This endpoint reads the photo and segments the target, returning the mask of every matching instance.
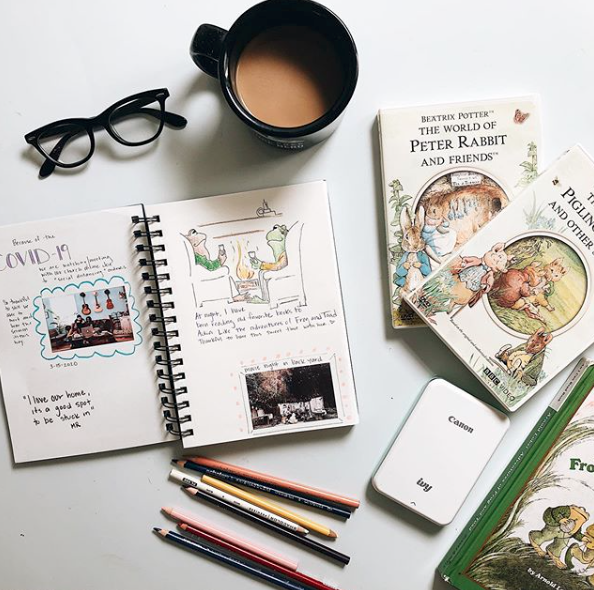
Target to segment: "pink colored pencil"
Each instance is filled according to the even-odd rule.
[[[163,507],[162,510],[169,516],[179,521],[211,535],[239,548],[260,556],[264,559],[275,563],[289,570],[296,571],[298,567],[298,562],[271,550],[255,544],[229,531],[224,530],[214,526],[188,513],[184,512],[168,507]]]
[[[199,456],[190,458],[186,457],[186,460],[193,462],[199,465],[216,469],[240,476],[282,487],[334,502],[340,504],[356,508],[361,504],[358,500],[309,486],[238,466],[215,460]]]

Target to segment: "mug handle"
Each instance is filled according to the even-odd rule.
[[[214,25],[208,24],[202,24],[197,30],[192,40],[190,48],[190,54],[195,64],[205,73],[215,78],[218,78],[218,65],[222,50],[223,41],[228,31]]]

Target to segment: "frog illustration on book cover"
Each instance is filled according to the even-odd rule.
[[[590,392],[542,460],[499,521],[495,525],[480,550],[471,560],[463,575],[487,590],[540,590],[547,588],[570,590],[586,590],[594,588],[594,392]]]
[[[533,97],[500,101],[382,110],[379,115],[384,183],[389,266],[390,298],[393,326],[397,328],[423,325],[404,300],[403,296],[412,291],[446,259],[503,210],[523,187],[528,185],[537,176],[537,154],[540,135],[537,106]]]

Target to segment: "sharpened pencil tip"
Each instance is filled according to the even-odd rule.
[[[163,512],[168,515],[171,516],[173,509],[170,507],[163,507],[161,508],[162,512]]]
[[[164,537],[166,536],[168,531],[159,527],[153,527],[153,532],[160,535],[160,536]]]
[[[161,530],[160,527],[153,527],[153,532],[160,533]]]
[[[328,537],[332,538],[336,538],[338,537],[337,533],[331,530],[329,530],[329,532]]]
[[[181,487],[183,490],[193,496],[194,496],[197,494],[197,490],[196,489],[191,487],[192,486],[185,486],[185,485]]]

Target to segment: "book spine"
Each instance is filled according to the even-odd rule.
[[[161,403],[164,409],[163,413],[167,431],[181,438],[193,435],[193,429],[183,426],[193,420],[189,411],[189,402],[186,398],[187,388],[184,384],[185,374],[180,368],[183,364],[176,317],[174,311],[173,290],[170,284],[170,275],[167,271],[168,262],[165,253],[165,246],[160,239],[164,235],[158,227],[160,216],[147,216],[143,208],[143,216],[132,216],[134,239],[139,242],[135,245],[139,256],[139,264],[142,270],[142,278],[146,283],[144,291],[147,296],[146,304],[149,311],[149,320],[153,325],[151,332],[154,339],[153,343]]]
[[[550,404],[553,409],[558,410],[571,392],[580,380],[584,373],[594,362],[582,357],[562,387],[560,391]]]
[[[380,109],[376,117],[378,132],[378,139],[380,158],[380,164],[382,187],[382,203],[384,210],[385,241],[385,250],[387,266],[387,281],[388,303],[390,314],[390,322],[393,328],[396,328],[394,320],[394,306],[392,302],[393,297],[391,275],[392,277],[390,245],[390,223],[387,204],[389,197],[386,192],[386,186],[387,182],[386,175],[386,167],[384,161],[384,150],[382,136],[382,114]]]

